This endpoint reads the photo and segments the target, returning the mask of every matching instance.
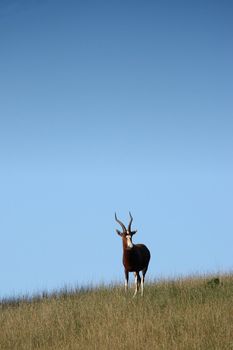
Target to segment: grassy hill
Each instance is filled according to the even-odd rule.
[[[145,294],[143,298],[139,295],[132,300],[133,289],[126,297],[122,286],[101,287],[90,290],[79,290],[71,292],[62,292],[29,299],[9,300],[0,302],[0,350],[7,350],[62,349],[67,350],[80,349],[104,349],[162,349],[166,350],[199,349],[233,349],[233,274],[219,276],[208,276],[156,282],[145,285]]]

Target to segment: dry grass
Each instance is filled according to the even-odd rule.
[[[62,349],[67,350],[80,349],[112,349],[163,349],[167,350],[198,349],[233,349],[233,275],[225,275],[220,277],[220,283],[211,276],[190,278],[173,281],[162,281],[145,285],[145,297],[138,296],[132,300],[132,290],[126,297],[122,287],[112,286],[83,291],[66,292],[29,300],[22,300],[2,301],[0,317],[0,350],[7,350]]]

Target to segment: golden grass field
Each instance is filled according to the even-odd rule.
[[[3,300],[0,305],[0,350],[21,350],[48,349],[59,350],[88,349],[92,350],[121,349],[147,349],[182,350],[201,349],[206,350],[233,349],[233,274],[215,276],[192,277],[181,279],[145,283],[144,298],[139,295],[133,299],[133,289],[125,295],[123,286],[112,286],[55,293],[50,295],[23,299]]]

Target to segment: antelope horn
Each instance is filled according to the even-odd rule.
[[[130,212],[129,213],[130,217],[130,221],[128,227],[128,231],[131,232],[131,226],[133,219],[133,218]]]
[[[126,227],[124,225],[121,221],[117,219],[116,212],[115,214],[115,220],[119,223],[122,228],[123,232],[127,231],[126,230]]]

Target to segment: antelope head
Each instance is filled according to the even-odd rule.
[[[128,229],[126,229],[125,225],[119,220],[118,219],[116,213],[115,214],[115,219],[117,223],[119,223],[122,229],[122,232],[117,229],[116,230],[117,234],[122,238],[124,247],[125,247],[128,249],[129,249],[133,248],[132,237],[137,231],[137,230],[132,231],[131,229],[131,225],[133,220],[133,218],[130,212],[129,213],[130,217],[130,221],[128,225]]]

